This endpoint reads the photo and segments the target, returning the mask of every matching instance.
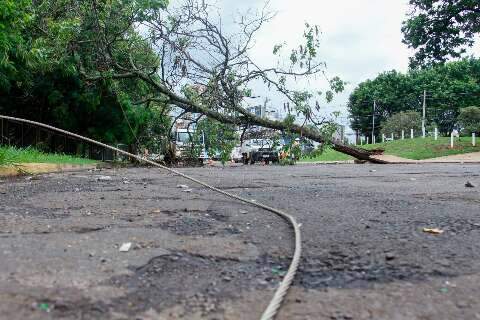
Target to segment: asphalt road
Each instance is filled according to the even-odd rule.
[[[0,319],[258,319],[270,299],[288,264],[292,249],[292,232],[283,220],[269,213],[230,200],[156,169],[138,168],[42,175],[29,180],[24,177],[0,181]],[[347,165],[247,166],[183,169],[187,173],[228,191],[291,212],[301,224],[304,250],[299,274],[277,319],[480,319],[480,165],[455,164],[418,164],[414,165]],[[437,235],[423,232],[423,228],[440,228],[444,233]],[[127,242],[133,243],[129,252],[120,252],[118,247]],[[184,193],[179,184],[187,184],[193,191]],[[467,180],[477,188],[465,188]]]

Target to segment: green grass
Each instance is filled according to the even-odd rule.
[[[415,160],[420,160],[465,153],[476,152],[480,152],[480,146],[473,147],[471,144],[471,137],[463,137],[459,140],[455,137],[454,148],[450,148],[450,137],[439,137],[437,141],[430,137],[424,139],[422,138],[409,139],[392,141],[384,143],[378,143],[374,145],[371,144],[360,146],[366,149],[384,149],[386,155],[393,155],[404,158]],[[354,158],[327,148],[323,154],[312,159],[305,158],[300,161],[304,162],[327,161],[335,161],[350,160]]]
[[[355,159],[345,154],[341,153],[329,148],[326,148],[322,153],[322,154],[316,157],[312,158],[305,157],[300,159],[300,162],[314,162],[323,161],[327,162],[334,161],[340,161],[351,160]]]
[[[61,154],[52,154],[44,153],[33,148],[19,149],[20,148],[0,146],[0,165],[10,165],[22,163],[44,163],[67,164],[93,164],[97,161],[83,158],[79,158],[67,155]]]

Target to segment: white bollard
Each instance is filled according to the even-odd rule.
[[[412,128],[410,134],[412,140],[414,137],[414,131]]]
[[[452,130],[451,137],[450,146],[453,150],[454,146],[454,135]]]
[[[401,135],[403,141],[405,138],[405,133],[403,129]]]
[[[391,137],[392,142],[394,139],[394,134],[392,132]]]
[[[366,144],[369,144],[369,137],[367,137],[366,140]]]
[[[476,144],[476,134],[474,133],[472,133],[472,146],[474,146],[475,148]]]
[[[435,142],[437,139],[438,141],[438,128],[435,128],[434,135]]]
[[[382,143],[386,142],[385,141],[385,134],[382,134]]]

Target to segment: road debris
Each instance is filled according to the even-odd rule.
[[[190,189],[183,189],[183,192],[191,192],[194,190]]]
[[[112,177],[110,176],[105,176],[101,175],[103,176],[98,176],[97,179],[97,181],[111,181],[112,179]]]
[[[281,269],[283,268],[279,266],[277,267],[272,267],[271,270],[272,274],[273,274],[277,276],[284,276],[286,273],[287,272]]]
[[[386,253],[385,258],[387,261],[390,261],[395,259],[396,257],[393,253],[389,252],[390,253]]]
[[[437,235],[444,233],[444,230],[442,230],[438,228],[423,228],[423,232]]]
[[[50,312],[51,308],[49,303],[38,303],[38,305],[37,305],[39,309],[46,312]]]
[[[132,245],[132,243],[130,242],[126,242],[128,243],[123,243],[119,249],[120,252],[127,252],[131,249]]]
[[[249,212],[246,210],[241,209],[240,211],[239,209],[239,213],[242,214],[246,214]]]
[[[177,188],[186,189],[188,189],[190,187],[186,185],[177,185]]]
[[[475,188],[475,184],[474,186],[471,182],[467,181],[465,184],[465,187],[470,188]]]

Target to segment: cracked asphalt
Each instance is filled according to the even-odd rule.
[[[0,179],[0,319],[258,319],[286,270],[292,251],[293,234],[286,222],[272,214],[213,193],[173,175],[153,168],[123,168]],[[480,166],[475,164],[346,165],[245,166],[190,168],[181,171],[228,191],[284,210],[294,215],[302,225],[303,253],[299,272],[278,317],[286,319],[480,319]],[[444,233],[437,235],[423,232],[423,228],[440,228]],[[118,247],[127,242],[133,243],[129,252],[120,252]],[[187,183],[191,193],[177,187]],[[467,180],[477,188],[465,188]]]

